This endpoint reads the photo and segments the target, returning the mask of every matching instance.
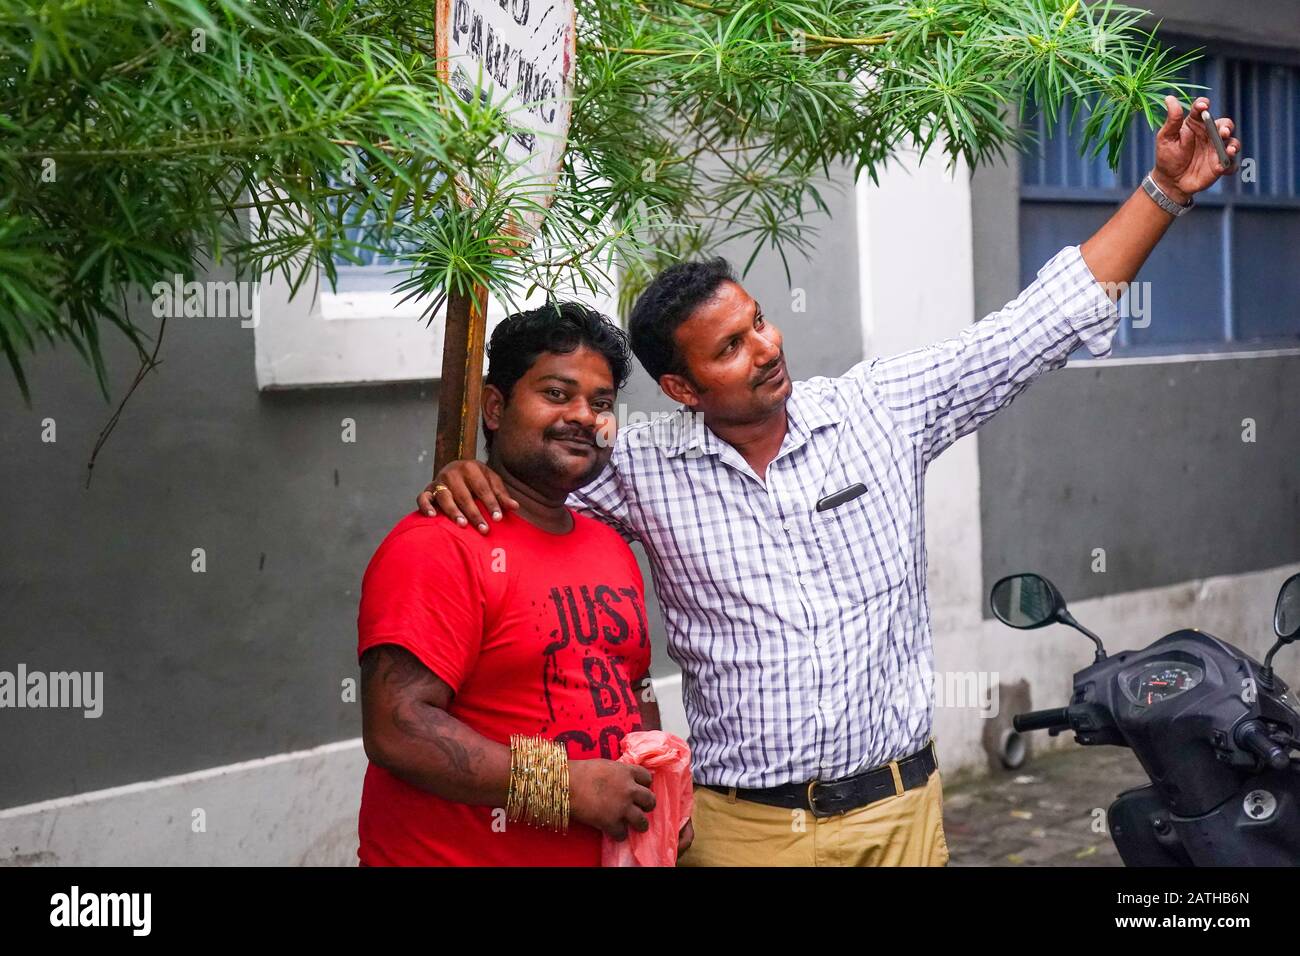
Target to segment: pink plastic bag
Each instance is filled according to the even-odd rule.
[[[630,831],[626,840],[619,842],[604,835],[602,845],[602,866],[676,866],[678,833],[692,814],[693,802],[689,747],[681,738],[661,731],[630,732],[623,739],[619,761],[644,767],[653,773],[652,791],[656,801],[655,809],[647,814],[651,827],[645,832]]]

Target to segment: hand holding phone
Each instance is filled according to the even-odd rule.
[[[1225,170],[1231,167],[1232,161],[1226,150],[1224,142],[1218,130],[1216,122],[1208,109],[1201,112],[1201,118],[1211,142],[1215,148],[1220,160],[1221,166]]]

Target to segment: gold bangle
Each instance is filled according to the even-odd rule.
[[[564,832],[568,832],[568,757],[563,744],[537,736],[514,734],[510,736],[510,788],[506,796],[506,818],[509,823],[522,820],[529,825]]]
[[[511,735],[511,764],[507,803],[507,821],[512,822],[522,820],[529,825],[567,833],[569,813],[569,781],[567,753],[563,744],[537,736]]]

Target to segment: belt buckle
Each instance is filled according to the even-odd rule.
[[[807,799],[811,813],[816,818],[826,818],[836,815],[836,811],[824,812],[819,812],[815,800],[814,790],[820,781],[813,780],[808,783],[807,790]]]

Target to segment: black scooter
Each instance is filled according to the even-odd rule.
[[[1070,729],[1079,744],[1130,746],[1152,783],[1120,794],[1108,811],[1109,830],[1125,866],[1300,865],[1300,759],[1290,755],[1300,744],[1300,713],[1295,696],[1271,668],[1273,655],[1300,636],[1300,573],[1286,580],[1279,593],[1273,621],[1277,640],[1261,664],[1237,648],[1199,629],[1182,629],[1166,635],[1145,648],[1108,657],[1099,638],[1074,620],[1055,585],[1035,573],[1005,576],[991,588],[991,610],[1002,623],[1024,630],[1061,622],[1080,631],[1096,643],[1095,662],[1074,675],[1074,692],[1068,707],[1016,715],[1012,724],[1018,732],[1045,729],[1053,736]]]

